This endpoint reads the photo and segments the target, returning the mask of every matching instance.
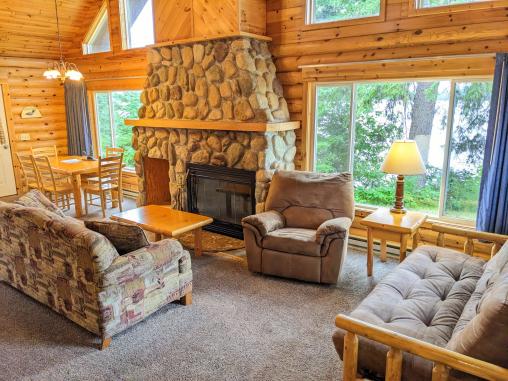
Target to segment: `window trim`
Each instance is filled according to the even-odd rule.
[[[316,111],[317,99],[317,86],[343,86],[348,85],[352,87],[352,92],[351,111],[356,109],[355,85],[369,83],[406,82],[416,81],[420,82],[443,81],[450,81],[451,86],[450,91],[449,110],[453,110],[455,103],[455,84],[463,82],[479,82],[492,80],[492,77],[483,75],[483,76],[426,77],[422,78],[380,79],[348,81],[316,81],[308,82],[306,92],[308,96],[307,108],[308,107],[307,119],[308,127],[304,139],[308,139],[302,145],[307,148],[309,153],[305,158],[305,170],[311,171],[315,171],[316,159],[316,127],[317,115]],[[439,221],[466,226],[475,226],[475,220],[445,216],[444,213],[446,188],[448,184],[448,171],[451,156],[450,152],[451,146],[450,142],[452,137],[454,116],[454,112],[449,112],[447,120],[446,131],[446,140],[444,150],[444,159],[442,171],[445,175],[441,177],[440,194],[438,209],[438,215],[433,215],[429,214],[429,218]],[[353,165],[354,143],[355,128],[350,128],[350,155],[349,170],[352,174]],[[365,204],[357,204],[357,209],[370,211],[375,210],[381,206]],[[350,124],[355,122],[354,114],[352,111]]]
[[[463,4],[456,4],[432,7],[421,7],[418,5],[420,1],[418,0],[408,0],[409,4],[408,15],[411,16],[427,15],[447,13],[451,13],[487,9],[503,8],[508,6],[508,0],[475,0],[475,2]]]
[[[323,22],[313,22],[313,7],[315,0],[306,0],[305,11],[305,24],[302,30],[310,30],[331,28],[341,26],[346,26],[378,22],[386,20],[386,4],[387,0],[379,0],[380,4],[380,11],[378,15],[363,17],[354,18],[342,20],[335,20]]]
[[[108,9],[108,1],[104,0],[99,11],[95,17],[86,34],[82,42],[82,55],[88,55],[101,54],[108,53],[112,51],[111,31],[110,23],[110,19]],[[108,31],[109,45],[109,50],[101,52],[97,52],[93,53],[89,51],[90,40],[92,40],[97,34],[99,30],[99,27],[103,21],[104,16],[106,19]]]
[[[143,49],[154,44],[148,44],[144,46],[130,47],[131,41],[130,35],[127,29],[127,11],[126,0],[118,0],[119,6],[120,27],[122,46],[122,50],[126,50]],[[155,44],[155,28],[154,5],[154,0],[147,0],[152,2],[152,31]]]

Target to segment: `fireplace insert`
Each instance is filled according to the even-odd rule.
[[[213,223],[204,228],[207,230],[233,237],[243,239],[243,233],[241,225],[242,218],[255,213],[255,172],[232,168],[198,164],[188,164],[187,187],[187,200],[189,212],[208,216],[214,219]]]

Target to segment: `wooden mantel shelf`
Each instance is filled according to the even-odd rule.
[[[272,38],[268,36],[245,32],[238,32],[234,33],[213,35],[205,35],[197,37],[194,37],[183,39],[166,41],[153,44],[147,47],[153,48],[170,46],[179,45],[192,44],[194,43],[210,41],[222,39],[226,39],[240,37],[244,37],[258,40],[263,41],[271,42]]]
[[[185,120],[161,119],[126,119],[124,124],[131,126],[144,127],[163,128],[186,129],[209,130],[235,131],[252,132],[272,132],[294,130],[300,128],[300,122],[298,121],[281,122],[277,123],[257,122],[220,121]]]

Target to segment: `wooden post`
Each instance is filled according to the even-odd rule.
[[[406,257],[407,248],[408,238],[409,235],[407,234],[401,234],[400,253],[400,257],[399,259],[401,263]]]
[[[465,243],[464,246],[464,252],[469,255],[473,255],[474,249],[474,243],[472,238],[468,238]]]
[[[100,350],[104,350],[108,348],[110,346],[112,339],[111,337],[106,337],[102,339],[101,343]]]
[[[344,344],[343,363],[344,371],[343,381],[355,381],[357,372],[358,348],[358,338],[356,334],[350,332],[346,332],[344,339]]]
[[[387,359],[386,372],[385,381],[400,381],[402,374],[402,362],[403,358],[401,350],[395,348],[391,348],[387,354]]]
[[[197,256],[201,256],[202,254],[202,228],[198,228],[194,230],[194,254]]]
[[[432,381],[447,381],[448,379],[449,371],[448,367],[442,364],[436,363],[433,368],[432,373]]]
[[[382,239],[381,238],[380,247],[380,258],[382,262],[386,262],[387,258],[387,244],[386,240]]]
[[[184,305],[188,305],[192,304],[192,292],[188,292],[188,293],[184,295],[184,296],[180,298],[180,302]]]
[[[442,247],[444,247],[444,239],[445,237],[443,232],[439,232],[438,234],[437,241],[437,246]]]

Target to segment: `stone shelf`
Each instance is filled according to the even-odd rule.
[[[160,119],[127,119],[123,121],[126,125],[140,127],[164,128],[185,129],[208,130],[234,131],[251,132],[273,132],[295,130],[300,128],[300,121],[278,122],[279,123],[258,122],[221,121],[186,120]]]

